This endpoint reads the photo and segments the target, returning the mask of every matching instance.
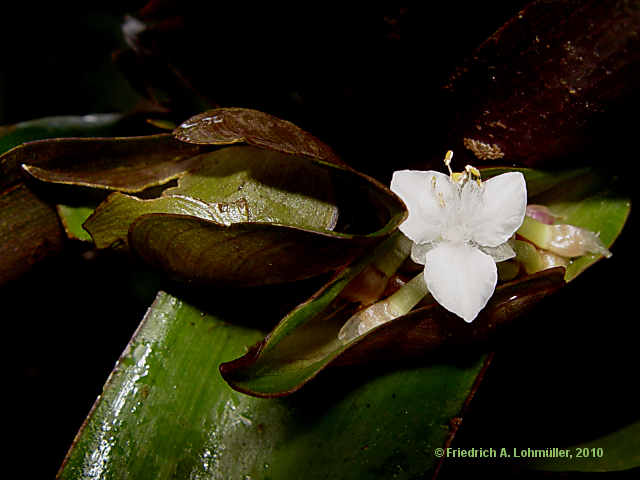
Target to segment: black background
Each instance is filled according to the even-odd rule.
[[[258,108],[293,121],[333,146],[346,161],[386,182],[392,173],[429,151],[430,132],[438,130],[439,120],[430,108],[443,81],[456,64],[522,6],[524,2],[449,3],[441,6],[403,11],[394,7],[362,10],[353,7],[243,12],[212,9],[201,16],[193,53],[202,59],[201,69],[219,82],[219,104]],[[613,249],[614,258],[597,263],[589,272],[544,303],[492,346],[499,353],[460,431],[455,447],[547,447],[587,440],[638,419],[636,383],[638,328],[634,302],[636,269],[632,217]],[[61,256],[45,262],[23,277],[0,290],[5,343],[4,368],[11,379],[4,391],[9,401],[6,436],[17,453],[7,459],[20,463],[25,478],[52,477],[110,371],[155,294],[136,265],[109,253],[89,254],[73,243]],[[111,52],[124,44],[116,29],[124,14],[137,11],[135,1],[123,7],[14,8],[4,14],[0,75],[0,125],[44,116],[119,111],[128,108],[136,97],[111,63]],[[443,479],[480,473],[509,479],[515,473],[524,478],[571,478],[590,475],[514,471],[513,467],[484,464],[449,464],[443,471]],[[628,146],[620,150],[612,146],[616,156],[636,155]],[[603,160],[613,170],[624,168],[609,159]],[[634,170],[617,172],[622,176],[635,177]],[[607,145],[607,135],[594,141]]]

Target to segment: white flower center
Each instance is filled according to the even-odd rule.
[[[440,237],[440,241],[450,242],[457,245],[470,244],[472,237],[472,230],[469,226],[467,215],[474,213],[476,208],[482,203],[479,186],[474,183],[467,185],[469,179],[465,173],[453,173],[448,180],[453,187],[453,192],[450,192],[446,202],[441,202],[443,216],[441,226]],[[434,189],[435,195],[440,199],[444,199],[444,193]],[[463,188],[466,192],[466,195],[463,194]]]
[[[464,224],[456,223],[451,223],[442,233],[442,239],[451,243],[460,244],[468,242],[470,240],[467,229],[465,228]]]

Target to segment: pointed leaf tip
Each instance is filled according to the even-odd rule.
[[[236,143],[245,143],[259,147],[295,155],[300,155],[340,165],[345,165],[328,145],[292,123],[260,111],[243,108],[218,108],[194,116],[182,123],[173,133],[178,140],[188,143],[212,145],[224,145]]]

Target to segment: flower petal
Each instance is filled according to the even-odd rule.
[[[431,250],[426,254],[425,279],[428,288],[433,296],[443,307],[461,317],[467,322],[472,322],[480,311],[484,308],[495,289],[497,281],[497,270],[496,265],[492,258],[475,248],[462,244],[454,244],[446,242]]]
[[[484,253],[491,256],[496,263],[508,260],[515,257],[516,253],[509,243],[510,242],[506,242],[496,247],[486,247],[482,246],[478,248]]]
[[[461,211],[472,240],[482,246],[495,247],[507,241],[521,225],[525,215],[527,199],[526,184],[524,177],[520,172],[509,172],[489,179],[480,186],[473,182],[468,182],[463,188],[461,198]]]
[[[411,249],[411,259],[416,263],[424,265],[426,260],[425,259],[427,253],[437,245],[435,243],[430,242],[426,243],[419,244],[414,242]]]
[[[446,217],[444,211],[449,205],[453,205],[457,187],[452,184],[448,176],[436,171],[425,171],[404,170],[394,172],[391,183],[391,190],[399,196],[407,206],[409,214],[407,219],[399,228],[408,238],[417,243],[424,243],[433,241],[439,238],[442,230],[442,223]]]

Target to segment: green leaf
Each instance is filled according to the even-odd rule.
[[[128,236],[129,228],[135,220],[145,214],[156,213],[172,213],[188,215],[219,221],[219,218],[212,215],[216,210],[200,201],[186,197],[169,196],[146,200],[116,192],[111,195],[86,217],[81,227],[88,232],[98,248],[119,247],[124,247],[128,245]],[[67,217],[70,212],[62,211],[63,218]],[[81,215],[76,210],[73,215]]]
[[[640,467],[640,420],[608,434],[599,437],[591,441],[563,448],[568,449],[572,456],[568,458],[543,459],[527,462],[527,466],[534,469],[549,471],[567,471],[598,472],[628,470],[634,468]]]
[[[273,222],[325,230],[334,229],[338,213],[333,194],[334,186],[330,178],[330,172],[321,166],[304,159],[298,159],[272,151],[241,146],[233,146],[202,155],[198,161],[202,164],[196,169],[178,180],[178,187],[163,190],[161,197],[145,200],[116,193],[109,197],[86,223],[85,227],[91,234],[98,248],[108,247],[116,242],[128,244],[127,235],[130,227],[139,216],[151,213],[162,213],[188,215],[215,222],[220,225],[242,222]]]
[[[557,223],[568,224],[584,228],[597,233],[605,246],[610,247],[622,231],[630,212],[631,205],[628,193],[620,192],[617,177],[612,177],[605,171],[588,168],[547,172],[530,169],[504,168],[493,167],[482,170],[483,176],[490,177],[509,171],[520,171],[525,175],[530,202],[547,206],[558,218]],[[587,268],[603,258],[599,255],[590,254],[571,260],[564,278],[568,282],[574,279]]]
[[[616,187],[617,178],[609,179],[591,172],[573,180],[561,188],[552,189],[540,196],[539,201],[549,207],[552,212],[559,217],[558,223],[565,223],[584,228],[597,233],[605,246],[610,247],[622,231],[630,212],[631,205],[629,197],[620,193]],[[572,260],[567,269],[566,280],[570,281],[590,266],[601,259],[600,255],[590,254]]]
[[[585,177],[591,173],[593,169],[585,168],[562,170],[538,170],[529,168],[507,167],[489,167],[480,169],[483,178],[487,179],[508,172],[521,172],[525,177],[527,188],[527,195],[530,203],[540,195],[559,186],[564,189],[569,181],[575,183],[575,179],[580,179],[579,183],[583,182]]]
[[[119,478],[250,478],[255,479],[303,477],[311,479],[397,478],[406,479],[421,476],[434,468],[437,461],[432,449],[443,445],[449,433],[449,423],[459,412],[484,362],[483,357],[457,363],[444,363],[378,372],[373,376],[360,369],[342,369],[329,378],[319,379],[311,389],[286,398],[266,400],[243,395],[230,389],[218,374],[218,364],[242,353],[244,348],[262,338],[262,332],[229,323],[216,314],[204,312],[168,294],[160,293],[120,359],[72,446],[59,473],[60,479]]]
[[[131,247],[141,258],[178,278],[206,282],[252,285],[292,281],[333,270],[350,262],[391,234],[405,217],[403,205],[388,189],[362,174],[335,165],[302,159],[248,147],[227,147],[217,156],[231,160],[230,165],[243,164],[243,155],[250,152],[249,165],[257,160],[264,168],[274,158],[278,163],[278,181],[263,175],[258,168],[252,176],[263,185],[254,185],[244,176],[231,175],[228,181],[217,178],[220,184],[204,184],[195,176],[184,177],[184,192],[205,200],[237,202],[245,198],[250,221],[224,225],[209,219],[186,215],[164,214],[149,214],[139,217],[129,228],[129,240]],[[327,230],[335,221],[334,205],[325,203],[320,192],[326,192],[329,186],[333,187],[339,214],[336,231]],[[241,196],[236,196],[238,180],[245,187]],[[307,199],[303,191],[321,198]],[[271,189],[279,184],[288,190]],[[300,178],[307,171],[307,179]],[[219,203],[211,206],[219,210]]]
[[[95,206],[76,206],[58,204],[56,208],[67,237],[71,239],[79,240],[88,242],[92,241],[91,235],[82,227],[83,224],[95,210]]]
[[[247,146],[231,146],[200,155],[201,166],[179,178],[177,187],[166,189],[159,198],[143,199],[116,193],[108,197],[84,223],[98,247],[126,246],[146,261],[179,279],[239,285],[267,284],[301,279],[341,267],[389,235],[404,218],[404,206],[389,190],[368,177],[337,165]]]

